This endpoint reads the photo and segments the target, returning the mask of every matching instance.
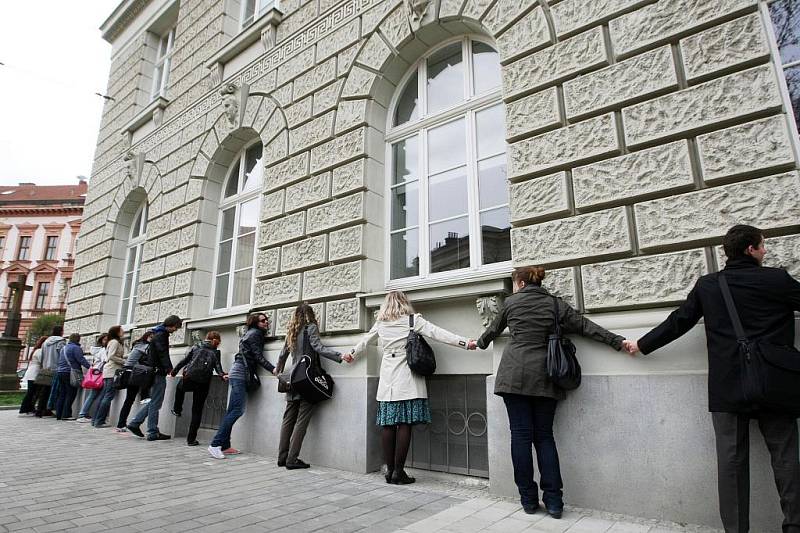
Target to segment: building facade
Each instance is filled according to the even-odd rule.
[[[25,292],[22,301],[22,314],[19,336],[24,341],[31,323],[42,314],[64,314],[67,306],[67,295],[74,271],[75,249],[87,188],[86,180],[81,179],[76,185],[38,186],[31,183],[21,183],[17,186],[0,186],[0,303],[0,331],[4,330],[11,303],[9,284],[23,278],[31,290]],[[27,354],[23,349],[20,362],[23,366]]]
[[[634,338],[660,321],[688,292],[697,276],[722,268],[721,236],[734,223],[751,223],[767,230],[770,262],[800,274],[800,191],[797,170],[798,138],[792,100],[797,98],[797,6],[794,0],[284,0],[123,0],[100,29],[113,48],[107,103],[104,110],[69,299],[67,330],[92,335],[120,322],[135,334],[173,313],[188,319],[173,337],[176,358],[193,337],[213,328],[223,332],[224,365],[230,365],[246,313],[261,309],[271,317],[274,338],[266,347],[274,360],[292,307],[304,300],[316,309],[327,344],[346,350],[367,330],[387,289],[403,289],[427,317],[450,330],[475,338],[502,303],[514,265],[542,264],[549,270],[544,284],[607,328]],[[658,518],[715,525],[715,463],[705,388],[706,361],[702,325],[653,357],[635,359],[577,339],[585,383],[561,406],[557,428],[569,504]],[[411,462],[415,467],[488,477],[494,492],[513,494],[506,415],[492,385],[505,339],[486,351],[465,352],[436,345],[438,370],[429,383],[434,423],[415,432]],[[381,460],[374,418],[379,357],[375,351],[352,366],[329,368],[337,383],[336,399],[321,407],[309,433],[303,456],[313,463],[358,471],[376,470]],[[251,402],[233,438],[246,450],[275,452],[283,400],[269,381]],[[762,448],[753,470],[758,504],[753,520],[763,530],[773,530],[780,519]],[[225,403],[221,388],[215,409]]]

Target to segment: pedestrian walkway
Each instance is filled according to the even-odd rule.
[[[382,533],[469,532],[670,533],[709,533],[710,529],[652,522],[569,508],[561,520],[554,520],[541,513],[526,516],[516,502],[489,496],[484,483],[458,482],[425,472],[419,473],[419,482],[409,486],[387,485],[379,474],[360,475],[316,466],[304,471],[290,471],[276,467],[274,458],[245,454],[220,461],[209,458],[203,446],[190,448],[181,440],[149,442],[108,429],[94,429],[90,425],[18,416],[14,411],[0,411],[0,532],[104,531],[217,532],[378,532]]]

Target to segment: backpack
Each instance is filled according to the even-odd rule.
[[[211,380],[216,364],[216,355],[212,349],[201,346],[193,348],[194,353],[191,360],[185,369],[183,374],[184,378],[190,381],[201,383],[207,383]]]

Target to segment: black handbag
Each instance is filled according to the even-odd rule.
[[[131,369],[131,374],[129,380],[129,385],[136,386],[140,388],[148,388],[153,384],[155,377],[155,368],[150,366],[139,364],[135,364]]]
[[[426,340],[419,334],[413,330],[414,326],[414,314],[409,314],[409,331],[406,343],[406,360],[411,371],[423,376],[428,376],[433,375],[436,369],[436,362],[433,350]]]
[[[297,393],[305,400],[311,403],[317,403],[332,398],[334,387],[334,379],[323,369],[319,356],[310,344],[306,330],[304,337],[303,350],[304,354],[294,366],[291,375],[291,390]]]
[[[553,297],[554,313],[554,332],[548,336],[548,341],[546,367],[549,380],[557,386],[565,390],[573,390],[579,387],[581,383],[581,368],[576,356],[576,348],[572,341],[562,335],[559,315],[557,298]]]
[[[793,346],[776,345],[761,339],[751,339],[746,336],[724,273],[720,273],[718,280],[724,301],[737,338],[740,361],[742,391],[746,401],[772,412],[783,413],[796,416],[800,415],[800,352]]]
[[[130,385],[130,381],[132,370],[130,367],[124,367],[116,370],[113,378],[112,385],[114,389],[119,390],[126,389]]]
[[[261,385],[261,381],[256,371],[249,364],[245,356],[238,354],[237,357],[240,358],[244,367],[245,379],[245,392],[250,393],[260,389]]]

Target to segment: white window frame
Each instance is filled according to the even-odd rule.
[[[260,197],[262,193],[263,177],[263,169],[261,184],[249,191],[242,191],[246,166],[246,153],[255,145],[262,144],[260,138],[247,144],[230,163],[226,178],[222,185],[221,197],[218,209],[218,217],[213,268],[212,287],[210,302],[210,314],[225,314],[234,311],[248,310],[252,304],[254,292],[256,266],[256,259],[258,251],[258,240],[259,232],[257,227],[255,231],[255,243],[253,252],[252,273],[248,303],[235,306],[231,305],[233,294],[233,287],[238,240],[237,230],[239,226],[241,211],[241,205],[254,199],[258,200],[258,210],[260,214],[261,204]],[[223,212],[233,207],[235,208],[233,232],[228,274],[229,276],[225,307],[214,308],[216,293],[220,248],[220,243],[222,239],[223,221]],[[237,193],[226,198],[225,193],[229,181],[233,176],[232,170],[239,162]],[[263,164],[263,155],[260,164]]]
[[[241,3],[239,17],[239,27],[240,31],[245,29],[250,26],[262,16],[272,9],[279,9],[279,0],[241,0]],[[253,4],[253,14],[251,18],[245,20],[246,6],[252,2]]]
[[[477,142],[475,116],[478,112],[502,104],[502,87],[479,94],[473,94],[474,77],[472,55],[472,42],[478,42],[488,45],[497,50],[496,44],[481,36],[469,34],[445,40],[430,50],[403,76],[390,102],[386,125],[385,146],[385,209],[387,214],[384,249],[384,276],[386,289],[423,287],[445,280],[467,280],[500,274],[507,274],[512,264],[512,260],[482,265],[483,246],[479,215],[485,211],[500,208],[502,204],[483,209],[479,206]],[[428,213],[428,188],[427,133],[431,129],[459,119],[465,120],[468,149],[466,156],[468,195],[467,215],[469,220],[470,244],[470,267],[431,273]],[[393,144],[413,136],[418,136],[418,158],[419,217],[416,224],[410,224],[399,230],[391,230],[392,200]],[[427,116],[427,59],[440,50],[458,41],[462,42],[462,64],[465,70],[464,83],[464,100],[431,116]],[[391,238],[393,234],[405,232],[417,228],[419,245],[419,275],[395,279],[391,279]],[[406,88],[406,83],[417,73],[419,111],[418,118],[394,127],[394,117],[399,100]],[[499,153],[482,159],[496,157]],[[463,214],[451,218],[463,218]]]
[[[166,93],[168,86],[168,82],[170,71],[170,65],[174,47],[175,31],[176,27],[172,26],[167,32],[157,37],[156,48],[156,56],[153,69],[153,81],[151,89],[150,101],[154,100],[159,97],[166,97]],[[161,54],[162,46],[166,42],[165,52]]]
[[[134,225],[130,228],[126,251],[125,260],[123,264],[123,272],[118,315],[118,322],[127,330],[135,326],[135,307],[138,302],[138,288],[144,244],[147,240],[146,231],[147,227],[148,207],[144,201],[134,214],[133,220],[134,224],[138,219],[138,235],[133,237],[137,229]],[[127,301],[127,306],[123,305],[125,298],[127,274],[132,274]],[[131,254],[134,254],[133,270],[128,271]]]
[[[800,60],[783,64],[781,60],[780,53],[774,28],[768,6],[778,0],[762,0],[759,4],[759,12],[763,26],[766,30],[768,44],[770,49],[770,58],[779,80],[779,90],[783,103],[783,108],[782,110],[787,117],[790,130],[790,140],[796,161],[800,161],[800,135],[798,132],[798,127],[784,71],[789,68],[800,65]]]

